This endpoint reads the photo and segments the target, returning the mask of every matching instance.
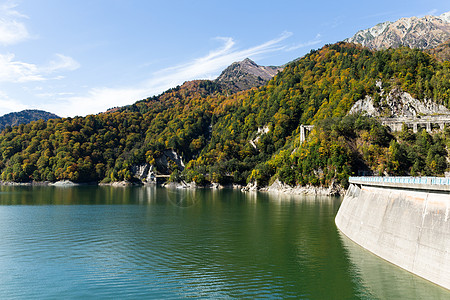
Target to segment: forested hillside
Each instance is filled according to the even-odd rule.
[[[362,170],[383,174],[442,174],[447,167],[447,135],[443,133],[432,136],[423,132],[415,134],[406,130],[396,137],[375,120],[360,116],[345,116],[354,102],[368,95],[373,97],[375,105],[382,105],[387,93],[394,88],[402,90],[421,100],[427,98],[449,107],[450,95],[450,62],[439,62],[430,55],[421,51],[404,48],[375,51],[351,44],[341,43],[323,47],[290,64],[264,86],[229,95],[212,81],[193,81],[172,89],[159,96],[146,99],[115,111],[90,116],[37,122],[6,129],[0,135],[0,167],[2,181],[52,181],[66,179],[78,182],[132,180],[132,166],[145,163],[154,164],[166,149],[172,149],[183,157],[186,167],[183,171],[173,162],[169,165],[173,180],[182,179],[203,184],[210,182],[245,184],[254,180],[260,185],[266,185],[276,178],[292,185],[300,184],[327,185],[336,180],[345,185],[348,176]],[[306,143],[299,143],[299,124],[316,124]],[[383,92],[377,86],[376,82],[382,82]]]
[[[10,126],[15,126],[21,124],[26,124],[32,121],[36,121],[41,119],[45,121],[56,118],[60,118],[60,117],[52,113],[40,110],[25,110],[18,112],[14,112],[6,114],[0,117],[0,131],[4,129],[5,127]]]

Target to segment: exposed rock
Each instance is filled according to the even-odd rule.
[[[148,173],[149,175],[150,164],[146,163],[144,163],[144,164],[132,166],[131,171],[133,173],[134,177],[139,178],[137,179],[142,180],[147,179]]]
[[[265,192],[278,193],[298,195],[309,195],[332,196],[345,195],[345,189],[339,185],[334,182],[328,187],[318,187],[307,185],[309,186],[298,186],[292,187],[288,185],[283,183],[277,179],[268,187],[259,190]]]
[[[31,182],[20,182],[4,181],[0,181],[0,185],[9,186],[30,186],[34,184]]]
[[[364,113],[368,115],[369,116],[378,116],[381,114],[380,113],[374,106],[372,97],[368,96],[367,96],[363,99],[359,100],[353,105],[348,114]]]
[[[170,161],[176,164],[177,168],[181,171],[184,170],[185,166],[181,156],[178,155],[175,151],[170,149],[171,150],[165,150],[160,157],[156,159],[155,166],[145,163],[138,165],[134,165],[131,169],[134,178],[141,180],[140,181],[145,184],[148,183],[156,183],[157,174],[170,174]]]
[[[252,182],[248,183],[245,187],[242,187],[241,191],[244,192],[251,192],[258,191],[259,189],[257,183],[255,182],[253,183]]]
[[[49,185],[63,187],[75,186],[80,185],[69,180],[60,180],[62,181],[58,181],[54,183],[52,183]]]
[[[268,66],[260,66],[248,58],[244,60],[239,62],[234,63],[225,69],[215,81],[217,83],[222,84],[225,88],[234,92],[245,90],[255,87],[261,86],[268,82],[272,78],[280,71],[284,68],[280,67]]]
[[[420,18],[415,17],[407,18],[402,18],[394,22],[387,21],[368,29],[358,31],[354,36],[345,40],[347,42],[357,43],[372,49],[385,49],[393,47],[406,46],[411,48],[428,49],[433,48],[450,39],[450,12],[437,16],[427,16]]]
[[[106,186],[121,187],[135,186],[139,186],[143,185],[139,182],[121,181],[116,181],[118,182],[103,183],[99,183],[99,186]]]
[[[256,149],[257,149],[257,145],[256,144],[260,138],[263,134],[267,134],[270,130],[269,125],[268,127],[267,125],[261,128],[261,127],[257,129],[256,137],[252,140],[249,141],[250,144]]]
[[[179,182],[164,182],[166,183],[162,184],[162,187],[169,188],[179,188],[177,189],[191,188],[191,185],[190,185],[183,181]]]
[[[403,117],[415,117],[423,115],[450,115],[450,110],[444,106],[436,103],[430,99],[426,99],[423,101],[413,98],[410,94],[397,89],[393,89],[386,97],[376,108],[372,97],[367,96],[363,99],[357,101],[352,107],[348,113],[351,114],[365,112],[368,116],[377,117],[394,117],[398,118]],[[380,93],[383,95],[384,91]]]
[[[183,171],[185,167],[184,163],[181,156],[177,154],[174,150],[170,149],[169,150],[165,150],[162,155],[158,158],[156,160],[155,166],[157,170],[163,174],[170,174],[170,169],[169,160],[173,161],[177,166],[180,171]]]

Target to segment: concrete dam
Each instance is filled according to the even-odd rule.
[[[450,178],[430,177],[350,177],[350,186],[339,209],[335,221],[339,230],[356,243],[378,256],[408,271],[450,290]]]

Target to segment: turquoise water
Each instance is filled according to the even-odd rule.
[[[301,197],[246,193],[228,190],[173,190],[151,187],[116,188],[110,187],[12,187],[0,186],[0,299],[161,299],[200,298],[209,299],[246,298],[345,299],[450,299],[450,292],[400,269],[370,254],[340,234],[333,221],[342,199],[327,197]]]

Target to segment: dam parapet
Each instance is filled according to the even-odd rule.
[[[363,176],[359,177],[349,177],[349,183],[354,184],[368,186],[375,186],[400,189],[416,190],[429,191],[437,191],[448,192],[450,196],[450,178],[446,177],[392,177],[370,176]]]
[[[349,187],[336,217],[336,224],[340,231],[356,243],[378,256],[398,266],[445,288],[450,290],[450,178],[428,177],[351,177]]]

